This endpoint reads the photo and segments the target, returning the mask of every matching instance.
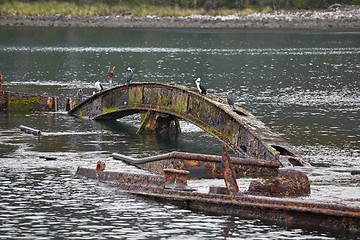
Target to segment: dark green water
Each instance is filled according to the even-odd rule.
[[[94,83],[99,79],[107,87],[107,65],[115,66],[117,70],[114,80],[117,84],[124,83],[123,74],[127,66],[136,67],[134,81],[174,82],[179,84],[193,86],[196,78],[200,77],[210,92],[225,98],[228,89],[235,90],[238,104],[249,110],[275,131],[281,133],[314,167],[306,170],[312,182],[312,198],[316,200],[328,199],[360,205],[360,177],[349,175],[351,170],[360,168],[360,31],[204,30],[187,30],[75,28],[15,28],[1,27],[0,32],[0,69],[5,79],[3,90],[59,95],[62,111],[58,113],[20,114],[0,115],[0,159],[3,169],[0,173],[0,219],[1,223],[0,238],[68,238],[95,239],[110,238],[155,239],[182,238],[201,239],[228,238],[269,239],[280,238],[309,239],[357,238],[348,234],[314,229],[291,229],[278,225],[267,224],[255,219],[245,219],[227,216],[213,216],[139,198],[125,194],[100,183],[75,177],[76,166],[94,166],[98,159],[104,159],[111,170],[136,170],[111,158],[111,153],[117,152],[134,156],[148,156],[173,150],[219,154],[221,145],[218,141],[196,127],[185,122],[181,123],[183,133],[177,137],[142,136],[135,133],[139,123],[138,115],[111,122],[82,121],[69,116],[64,112],[65,98],[74,96],[80,87],[89,96],[94,90]],[[41,139],[19,132],[18,125],[25,125],[42,130],[45,134]],[[38,157],[45,154],[59,157],[56,161],[45,161]]]

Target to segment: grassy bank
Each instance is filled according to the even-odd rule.
[[[202,8],[183,8],[171,6],[166,7],[162,6],[146,5],[142,4],[134,6],[123,4],[112,4],[100,3],[84,4],[72,2],[58,2],[54,1],[50,2],[31,2],[33,3],[25,2],[10,1],[2,2],[0,0],[0,14],[30,16],[50,16],[59,15],[86,16],[103,16],[115,14],[115,15],[124,14],[130,14],[135,17],[154,16],[164,17],[169,16],[179,17],[182,16],[188,16],[192,14],[206,15],[204,14],[213,15],[221,15],[225,16],[237,13],[243,16],[256,12],[270,12],[272,11],[270,7],[260,8],[257,9],[253,8],[247,8],[242,10],[234,9],[208,9],[206,10]]]

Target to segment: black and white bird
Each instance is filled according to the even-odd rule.
[[[233,108],[235,108],[235,96],[233,92],[233,91],[230,90],[227,94],[227,101],[229,105]]]
[[[197,78],[195,82],[195,83],[200,94],[206,95],[206,89],[205,87],[201,82],[200,78]]]
[[[78,101],[80,101],[81,102],[83,98],[83,90],[81,89],[79,89],[77,93],[77,97]]]
[[[132,79],[134,73],[134,69],[133,69],[130,67],[128,67],[125,73],[126,85],[128,85]]]
[[[98,92],[104,91],[102,90],[104,89],[102,85],[98,80],[95,84],[95,87]]]

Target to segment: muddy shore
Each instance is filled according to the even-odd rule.
[[[295,29],[360,29],[360,6],[356,7],[349,7],[311,11],[276,11],[272,13],[256,13],[246,16],[233,15],[229,16],[205,16],[195,15],[177,18],[171,17],[166,17],[162,18],[154,16],[150,16],[141,18],[128,15],[118,15],[91,17],[67,16],[63,15],[49,16],[28,16],[0,15],[0,26],[28,26],[51,27],[97,27],[132,28],[242,28]]]

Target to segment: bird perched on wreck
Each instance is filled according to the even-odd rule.
[[[197,78],[195,82],[195,83],[200,94],[205,95],[206,95],[206,91],[207,91],[205,87],[202,83],[200,78]]]
[[[112,81],[114,76],[116,72],[115,70],[115,66],[111,69],[110,65],[108,68],[108,73],[107,71],[109,83],[109,88],[112,88]]]
[[[128,85],[132,79],[133,77],[134,72],[134,68],[128,67],[125,73],[126,86],[127,85]]]
[[[230,90],[227,94],[227,101],[229,105],[233,108],[235,108],[235,96],[232,90]]]
[[[98,80],[95,84],[95,87],[98,92],[104,91],[102,90],[104,89],[102,85]]]
[[[81,89],[79,89],[77,93],[77,98],[78,102],[81,102],[83,98],[83,90]]]
[[[96,171],[98,174],[102,171],[104,171],[106,167],[106,163],[100,160],[98,160],[96,167]]]

